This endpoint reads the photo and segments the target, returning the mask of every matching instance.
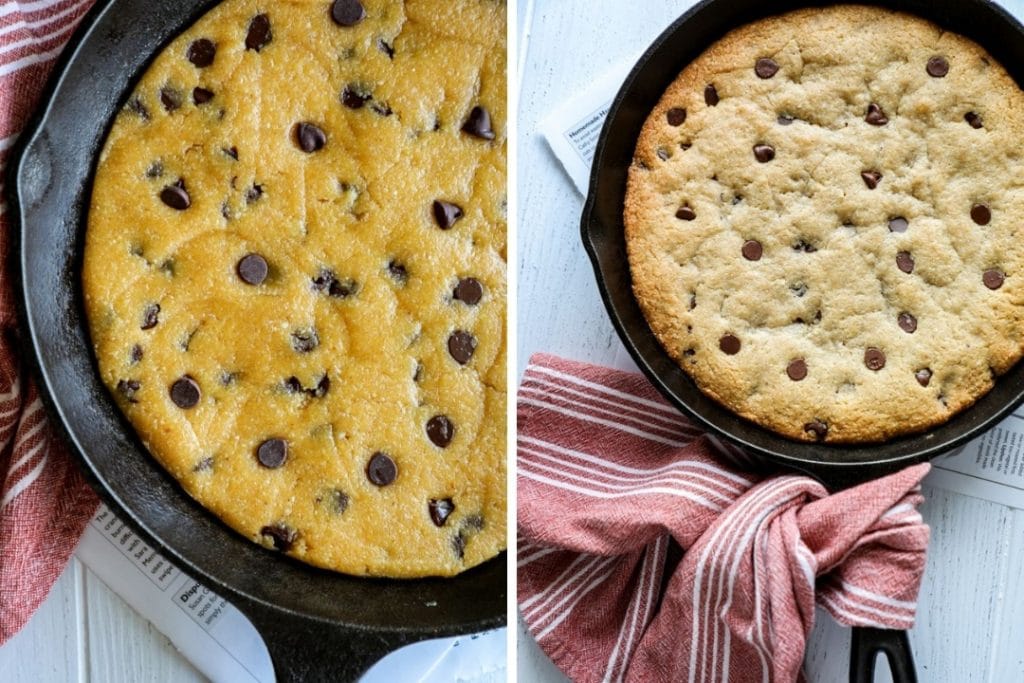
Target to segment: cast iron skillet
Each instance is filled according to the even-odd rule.
[[[354,578],[315,569],[267,551],[240,537],[191,500],[146,452],[101,383],[93,361],[79,287],[85,217],[95,160],[113,117],[148,62],[168,42],[214,4],[211,0],[152,2],[148,0],[110,0],[91,10],[58,65],[39,113],[22,138],[20,153],[10,168],[17,261],[13,270],[20,273],[25,355],[35,359],[53,422],[62,428],[95,486],[114,510],[180,566],[244,611],[264,637],[280,680],[353,680],[391,650],[422,639],[475,632],[506,624],[506,555],[454,578],[395,581]]]
[[[893,440],[880,445],[846,447],[794,442],[740,418],[704,395],[658,344],[633,296],[624,240],[623,211],[627,172],[643,122],[671,81],[708,46],[729,31],[751,21],[801,7],[836,4],[819,0],[703,0],[673,23],[651,45],[627,77],[610,110],[596,150],[588,196],[581,219],[582,240],[595,268],[599,289],[616,330],[639,367],[668,400],[701,425],[739,445],[767,465],[780,465],[808,473],[835,490],[884,475],[949,451],[974,438],[1012,412],[1024,399],[1024,363],[1018,363],[976,404],[947,423],[923,434]],[[969,37],[985,47],[1021,85],[1024,81],[1024,27],[1003,9],[988,0],[869,0],[869,4],[907,11]],[[875,657],[881,650],[887,654],[896,680],[914,681],[914,671],[905,632],[854,628],[854,644],[851,655],[851,680],[871,681]]]

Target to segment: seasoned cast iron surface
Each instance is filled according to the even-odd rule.
[[[11,171],[15,196],[24,323],[51,412],[106,500],[186,570],[245,609],[264,633],[281,677],[317,676],[317,657],[324,657],[319,674],[337,679],[352,678],[391,648],[426,637],[472,632],[503,625],[506,611],[506,555],[453,579],[398,581],[358,579],[318,570],[266,551],[235,534],[193,502],[149,456],[102,386],[95,368],[80,298],[80,258],[90,181],[97,154],[114,115],[152,55],[214,3],[207,0],[155,3],[142,0],[115,0],[93,9],[58,65],[36,127],[30,126],[22,139],[22,155]]]

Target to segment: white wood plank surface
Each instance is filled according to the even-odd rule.
[[[612,364],[620,345],[598,296],[590,264],[580,244],[578,226],[582,200],[537,131],[538,123],[569,95],[623,60],[639,53],[665,27],[693,3],[689,0],[649,0],[639,3],[587,0],[525,0],[520,3],[520,74],[518,217],[519,264],[517,367],[520,377],[531,353],[543,351],[598,363]],[[921,682],[943,683],[1024,681],[1024,648],[1019,644],[1024,627],[1024,512],[925,486],[927,499],[922,511],[933,532],[920,603],[918,623],[910,635]],[[849,632],[821,611],[805,659],[810,681],[842,681],[848,678]],[[520,620],[519,681],[558,683],[566,680],[525,631]],[[1008,0],[1002,3],[1018,16],[1024,15],[1024,0]],[[875,681],[891,681],[886,666],[880,662]]]

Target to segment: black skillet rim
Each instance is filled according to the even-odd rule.
[[[349,633],[398,637],[394,644],[432,638],[463,635],[507,626],[507,615],[504,609],[487,618],[457,623],[441,622],[429,625],[392,626],[360,623],[285,607],[235,586],[208,573],[173,545],[168,543],[135,513],[108,484],[71,429],[63,410],[53,395],[51,380],[39,354],[38,336],[30,310],[30,296],[24,285],[23,272],[25,219],[19,179],[30,148],[44,130],[54,104],[54,96],[66,77],[69,66],[78,58],[84,42],[107,12],[121,0],[98,0],[84,15],[55,61],[36,105],[11,151],[4,176],[7,183],[4,194],[10,202],[11,248],[7,264],[15,294],[14,299],[17,328],[16,337],[32,352],[23,354],[27,369],[37,383],[38,394],[55,432],[78,462],[79,469],[93,490],[145,542],[170,558],[175,564],[225,597],[251,607],[242,610],[253,618],[250,608],[259,610],[259,616],[272,619],[292,619],[309,624],[345,628]],[[507,551],[455,577],[448,578],[396,579],[346,576],[303,563],[287,556],[264,551],[267,561],[285,563],[309,574],[360,581],[368,586],[438,582],[455,582],[461,577],[507,565]],[[148,66],[167,44],[222,0],[202,0],[200,7],[183,20],[182,27],[157,46],[126,82],[121,101],[130,93]],[[226,533],[237,538],[239,534],[202,508],[172,480],[178,497],[188,505],[198,507]],[[93,157],[83,196],[89,198],[97,159]],[[508,572],[501,570],[502,584],[498,588],[504,606],[507,589],[503,579]],[[132,440],[138,442],[134,431],[117,411]],[[83,318],[81,292],[75,294],[75,304]],[[80,277],[81,257],[76,255],[75,275]],[[170,480],[170,475],[154,462],[159,475]],[[113,116],[107,123],[101,140],[105,139],[113,122]],[[87,206],[83,206],[79,220],[83,221]],[[103,392],[104,400],[113,401],[107,392]]]
[[[616,302],[606,272],[609,258],[625,256],[622,221],[625,187],[614,182],[614,170],[609,171],[607,159],[610,140],[616,133],[620,118],[636,90],[640,78],[659,79],[658,98],[679,72],[651,76],[646,71],[650,62],[673,45],[699,14],[712,11],[733,12],[724,0],[701,0],[669,25],[643,53],[628,74],[611,105],[596,148],[580,226],[583,245],[593,267],[601,298],[616,332],[639,368],[670,403],[704,428],[741,447],[759,459],[808,473],[837,488],[892,472],[955,450],[1011,414],[1024,400],[1024,381],[1013,396],[995,408],[985,405],[985,398],[995,393],[995,389],[937,429],[887,442],[856,447],[801,443],[781,437],[735,415],[705,396],[698,406],[678,393],[672,382],[688,384],[691,392],[701,392],[660,346],[640,314],[640,324],[634,324],[639,309],[630,292],[627,303]],[[847,3],[818,0],[798,0],[762,10],[746,8],[738,17],[733,17],[711,42],[750,21],[799,8]],[[1024,42],[1024,25],[992,0],[949,0],[986,9]],[[916,10],[925,3],[913,1],[851,0],[851,4],[868,4],[918,15],[946,28],[944,21]],[[596,217],[602,190],[614,194],[618,208],[616,224],[607,227]],[[913,440],[926,442],[895,456],[878,455],[893,444],[904,446]],[[948,424],[959,427],[949,438],[930,440]],[[1006,384],[1013,373],[1023,371],[1024,359],[996,382]],[[815,452],[832,453],[838,460],[814,457]],[[1014,75],[1020,86],[1024,72],[1024,65]],[[989,413],[971,422],[983,405]],[[962,31],[989,51],[985,41]],[[631,279],[626,266],[625,285],[631,289]],[[636,134],[625,137],[635,146]],[[664,375],[654,366],[658,364],[666,371]],[[711,45],[708,41],[696,54]]]

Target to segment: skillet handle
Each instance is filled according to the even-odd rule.
[[[917,683],[917,679],[911,651],[906,631],[863,627],[853,627],[852,634],[850,673],[850,683],[872,683],[874,679],[875,660],[879,653],[884,653],[888,660],[894,683]]]
[[[318,621],[266,606],[235,595],[231,602],[248,617],[262,637],[270,654],[278,683],[347,683],[356,681],[372,666],[392,651],[422,639],[414,635],[390,632],[386,633]]]

